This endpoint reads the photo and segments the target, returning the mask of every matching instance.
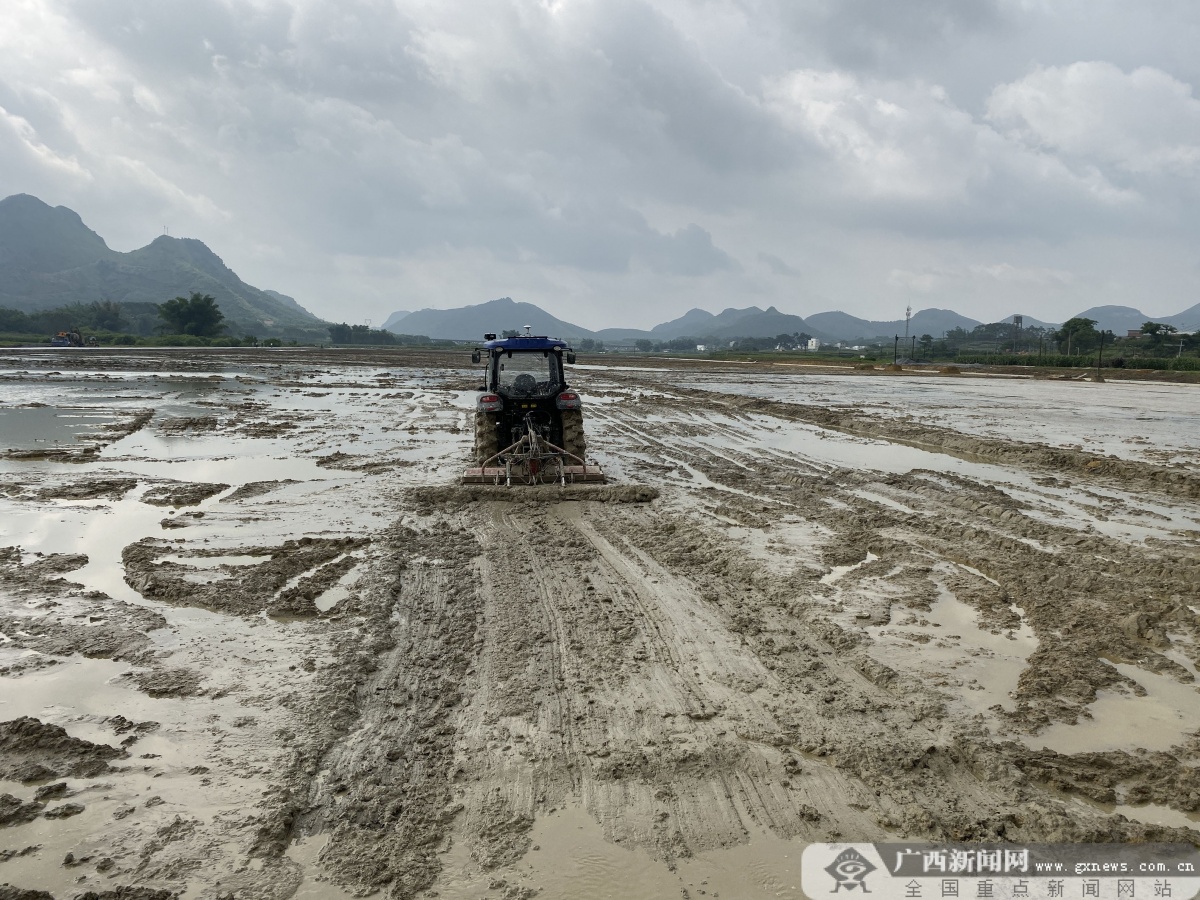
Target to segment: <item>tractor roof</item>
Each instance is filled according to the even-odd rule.
[[[488,350],[515,351],[542,351],[558,349],[569,349],[567,343],[561,340],[544,336],[523,336],[509,338],[486,340],[481,347]]]

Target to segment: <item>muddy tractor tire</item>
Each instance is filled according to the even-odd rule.
[[[581,410],[564,410],[562,414],[563,449],[581,460],[585,460],[586,445],[583,426],[583,416]],[[573,460],[569,460],[567,464],[578,464]]]
[[[477,465],[482,465],[500,451],[497,427],[498,418],[496,414],[478,411],[475,414],[475,433],[474,454]]]

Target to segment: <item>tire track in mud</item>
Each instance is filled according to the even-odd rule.
[[[799,771],[799,763],[787,753],[787,742],[766,698],[779,695],[780,684],[766,665],[706,606],[697,585],[687,576],[660,565],[651,554],[628,540],[628,520],[604,519],[579,524],[616,576],[624,580],[653,640],[651,659],[659,668],[654,678],[671,677],[673,693],[664,700],[662,716],[670,718],[676,734],[694,732],[697,743],[715,748],[708,767],[700,767],[692,793],[680,804],[679,817],[688,850],[700,850],[744,840],[752,824],[786,837],[821,834],[851,791],[795,787],[787,780]],[[656,541],[675,532],[678,525],[669,518],[648,526]],[[873,824],[864,819],[855,824],[870,834]],[[652,513],[641,513],[638,522],[659,518]]]
[[[995,486],[941,473],[915,472],[905,475],[863,474],[841,470],[822,478],[763,478],[755,487],[762,501],[793,507],[855,546],[846,560],[835,545],[824,550],[828,565],[853,562],[871,550],[887,556],[891,566],[904,561],[918,577],[940,560],[960,562],[985,574],[955,585],[955,594],[977,610],[984,625],[1013,627],[1013,603],[1021,604],[1040,642],[1018,684],[1013,724],[1031,732],[1055,720],[1073,722],[1104,687],[1138,686],[1108,663],[1126,661],[1191,682],[1191,673],[1161,653],[1168,628],[1182,630],[1183,648],[1195,658],[1197,616],[1181,603],[1200,574],[1194,554],[1159,543],[1148,547],[1030,518],[1025,505]],[[709,455],[705,461],[691,460],[717,488],[730,492],[724,508],[752,505],[742,520],[761,527],[765,509],[745,491],[745,464],[712,467]],[[1123,781],[1131,796],[1150,797],[1179,809],[1195,809],[1195,798],[1147,786],[1148,774],[1116,753],[1102,755],[1119,774],[1107,781]],[[1057,754],[1053,766],[1058,781],[1085,789],[1096,760],[1090,753],[1076,768],[1067,757]],[[857,484],[912,504],[914,494],[923,500],[921,511],[901,512],[854,496],[847,490]],[[916,608],[922,608],[921,594],[945,579],[890,575],[888,580],[910,594]],[[1188,783],[1189,752],[1174,755],[1174,775],[1149,776],[1149,782]],[[1023,769],[1038,770],[1024,747],[1009,743],[1001,753]],[[1128,577],[1156,587],[1131,597],[1124,592]],[[661,444],[668,444],[672,423],[655,423]],[[750,460],[758,454],[749,436],[742,451]],[[628,429],[640,433],[636,410]],[[687,459],[678,443],[670,442],[675,455]],[[1111,784],[1097,794],[1112,799]],[[697,428],[693,420],[683,430],[690,435]],[[831,499],[845,510],[830,508]]]
[[[591,503],[512,512],[496,509],[483,537],[487,571],[501,578],[482,585],[498,615],[487,615],[481,671],[485,683],[461,726],[472,744],[461,764],[483,780],[461,826],[484,868],[511,861],[524,840],[497,849],[496,809],[512,831],[528,827],[536,811],[564,804],[575,794],[602,824],[609,840],[645,846],[666,860],[745,840],[751,822],[785,835],[815,834],[820,815],[813,807],[795,804],[778,782],[785,780],[782,754],[766,745],[757,750],[747,734],[767,740],[776,729],[770,718],[740,698],[747,683],[757,688],[767,674],[704,616],[691,585],[677,585],[671,573],[621,553],[593,525],[594,519],[639,517],[630,507],[609,515]],[[538,534],[555,536],[543,546],[530,539]],[[503,579],[506,563],[519,578]],[[730,721],[721,711],[737,706]]]
[[[1013,764],[1031,754],[1013,744],[998,746],[968,722],[953,720],[928,690],[871,659],[862,647],[864,640],[801,604],[788,603],[788,594],[750,564],[720,553],[719,538],[706,540],[702,527],[678,528],[667,542],[649,540],[652,533],[627,528],[624,540],[649,549],[658,559],[704,576],[707,598],[723,610],[754,653],[762,659],[785,689],[771,706],[782,728],[784,741],[806,754],[800,768],[807,769],[813,756],[828,760],[860,788],[843,792],[843,807],[867,809],[877,828],[947,840],[1094,840],[1103,835],[1133,840],[1167,832],[1163,828],[1069,814],[1029,782]],[[872,832],[844,826],[835,812],[830,829],[858,835]],[[751,585],[738,596],[737,587]]]
[[[394,529],[384,538],[392,553],[378,560],[367,585],[365,632],[375,632],[374,648],[385,651],[380,657],[358,648],[352,637],[343,645],[341,665],[365,677],[354,692],[355,714],[344,724],[348,731],[323,755],[321,776],[308,783],[311,772],[297,775],[298,788],[309,784],[310,795],[293,830],[302,834],[326,833],[329,839],[319,858],[337,882],[357,891],[372,891],[387,886],[391,896],[408,898],[431,884],[442,867],[437,852],[456,813],[450,789],[454,748],[453,712],[463,699],[462,687],[475,658],[479,610],[470,573],[477,546],[468,534],[443,524],[433,530]]]

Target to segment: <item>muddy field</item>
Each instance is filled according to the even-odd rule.
[[[1200,841],[1200,427],[1196,385],[996,378],[916,372],[586,359],[574,382],[585,396],[589,450],[614,482],[601,491],[456,487],[470,447],[474,380],[461,357],[411,352],[8,352],[0,355],[0,884],[0,898],[407,898],[800,897],[798,859],[807,842],[833,840]]]

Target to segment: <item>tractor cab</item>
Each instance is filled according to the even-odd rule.
[[[484,390],[499,394],[506,399],[548,399],[567,387],[563,364],[564,358],[569,365],[575,361],[574,351],[563,341],[542,336],[529,335],[499,339],[493,334],[487,334],[483,345],[473,352],[473,361],[479,364],[485,351],[488,357]]]

